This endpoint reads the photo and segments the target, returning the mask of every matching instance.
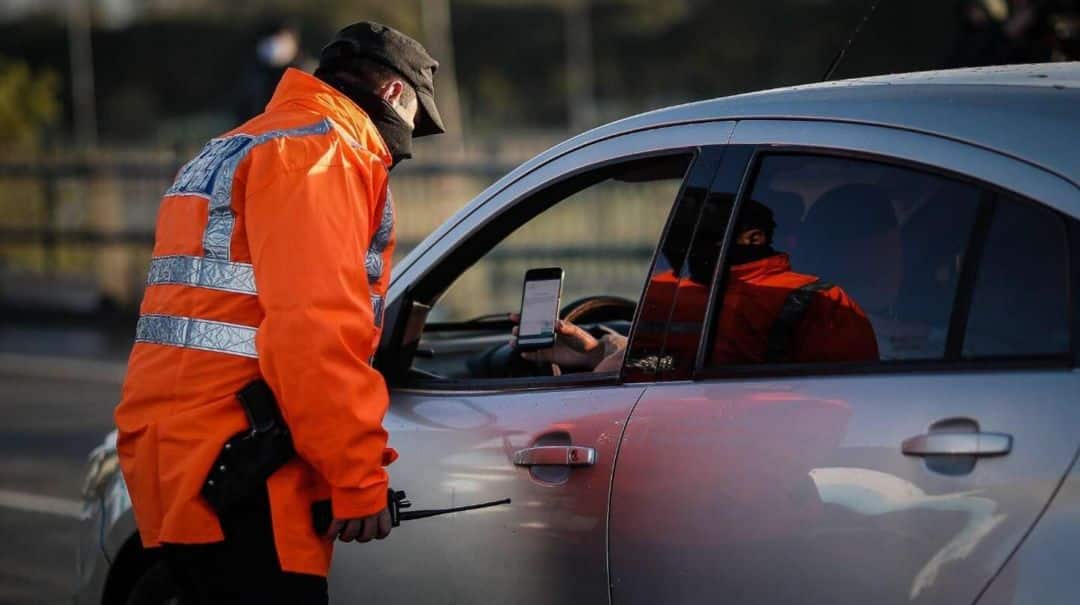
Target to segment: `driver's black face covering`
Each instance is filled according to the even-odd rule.
[[[368,114],[385,142],[392,158],[392,168],[398,165],[400,161],[412,158],[412,140],[413,126],[407,123],[394,108],[391,104],[378,95],[362,89],[335,77],[327,77],[326,82],[347,96]]]

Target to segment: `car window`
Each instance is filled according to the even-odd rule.
[[[1064,221],[1053,210],[1010,196],[1002,196],[996,205],[976,279],[963,347],[963,356],[969,358],[1008,356],[1015,357],[1064,353],[1069,351],[1067,253]]]
[[[562,304],[564,308],[588,298],[609,297],[597,312],[586,317],[582,327],[600,333],[626,335],[649,270],[652,256],[692,157],[684,154],[635,160],[573,177],[571,186],[564,183],[532,196],[545,209],[516,225],[475,262],[459,273],[429,311],[422,339],[412,365],[427,378],[475,379],[517,377],[536,371],[549,374],[550,369],[530,367],[508,357],[509,328],[497,320],[520,309],[524,273],[531,268],[560,267],[564,270]],[[517,202],[514,207],[530,207],[531,198]],[[487,241],[492,238],[481,236],[476,241]]]
[[[980,210],[982,192],[978,187],[914,169],[858,159],[797,154],[766,156],[759,164],[748,195],[740,204],[709,329],[707,365],[718,366],[771,363],[813,363],[943,359],[964,262]],[[719,247],[726,224],[710,224],[708,206],[699,227],[703,246]]]

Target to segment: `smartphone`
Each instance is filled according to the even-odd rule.
[[[562,284],[564,272],[561,267],[531,269],[526,272],[524,281],[517,346],[519,350],[528,351],[544,349],[553,347],[555,342],[555,324],[560,304]]]

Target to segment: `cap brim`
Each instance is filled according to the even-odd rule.
[[[420,107],[418,113],[416,121],[416,125],[413,132],[413,138],[418,138],[431,135],[441,134],[445,133],[444,125],[433,96],[427,92],[417,91],[417,95]]]

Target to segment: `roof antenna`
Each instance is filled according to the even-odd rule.
[[[849,39],[846,44],[842,47],[829,66],[821,81],[828,81],[832,76],[838,66],[845,56],[847,52],[854,42],[857,36],[863,27],[875,13],[879,5],[881,0],[874,0],[871,6],[862,19],[856,26]]]

